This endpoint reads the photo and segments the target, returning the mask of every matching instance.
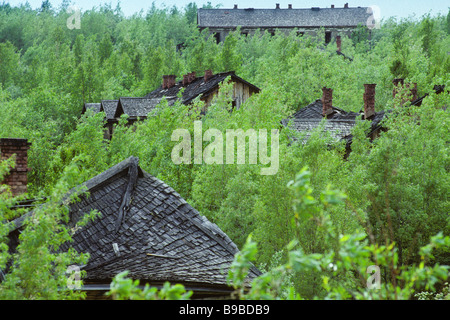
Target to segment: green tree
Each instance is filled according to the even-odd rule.
[[[238,41],[236,35],[231,31],[226,37],[223,43],[220,54],[218,58],[219,59],[218,64],[220,66],[220,70],[224,72],[229,71],[235,71],[239,73],[242,62],[242,57],[236,50]]]
[[[8,41],[4,43],[0,43],[0,62],[1,60],[0,68],[0,83],[5,87],[14,83],[17,78],[19,69],[19,54],[16,53],[16,49],[13,44]]]
[[[111,56],[111,55],[113,51],[113,45],[111,40],[111,36],[109,34],[105,34],[102,39],[98,47],[100,63],[102,63]]]
[[[349,165],[355,168],[354,172],[361,172],[364,176],[358,176],[358,180],[363,179],[365,186],[354,196],[368,199],[370,203],[367,212],[373,234],[379,244],[384,243],[388,238],[390,242],[395,242],[398,249],[399,264],[410,264],[419,262],[420,257],[418,248],[426,244],[431,236],[441,231],[446,237],[450,234],[448,214],[449,205],[448,200],[449,181],[448,176],[447,138],[444,132],[448,131],[449,123],[448,112],[441,108],[448,102],[448,96],[431,95],[420,107],[403,108],[389,115],[385,125],[389,130],[380,136],[371,147],[354,150],[349,157]],[[435,255],[437,262],[449,264],[444,252]],[[357,148],[360,140],[356,140],[354,144]]]
[[[187,4],[185,8],[185,15],[188,22],[188,23],[193,24],[195,24],[197,19],[197,9],[198,11],[197,5],[195,2],[191,2]]]
[[[60,250],[62,244],[71,240],[71,232],[65,225],[68,220],[67,204],[75,200],[82,190],[72,193],[70,197],[63,201],[63,197],[67,195],[69,183],[80,173],[78,166],[67,166],[61,181],[59,180],[45,204],[34,209],[33,213],[25,219],[23,228],[19,238],[19,243],[13,253],[4,255],[7,251],[6,236],[12,227],[11,223],[1,223],[0,228],[2,257],[0,261],[0,267],[3,271],[4,278],[0,285],[0,299],[24,299],[31,300],[42,299],[46,300],[73,299],[79,299],[84,297],[84,293],[69,286],[67,281],[68,277],[66,273],[70,265],[78,265],[86,263],[89,256],[72,250],[64,251]],[[86,217],[77,224],[81,226],[96,216],[96,212],[86,213]],[[5,200],[2,193],[1,207],[10,205],[11,201]],[[6,261],[11,261],[11,265],[6,269]],[[4,222],[3,209],[0,218]]]
[[[105,294],[115,300],[185,300],[190,298],[194,292],[190,291],[186,291],[183,285],[179,284],[172,285],[168,282],[165,282],[161,290],[154,287],[150,287],[147,283],[143,289],[138,288],[139,284],[139,280],[133,280],[126,277],[129,271],[125,271],[115,276],[111,284],[111,290]]]

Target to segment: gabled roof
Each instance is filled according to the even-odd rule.
[[[173,87],[164,90],[162,86],[146,95],[145,98],[152,99],[155,101],[160,101],[164,96],[169,102],[169,104],[178,99],[177,97],[180,90],[184,88],[181,100],[182,104],[190,104],[196,97],[201,96],[205,97],[214,92],[225,79],[230,76],[232,81],[244,83],[256,92],[261,91],[258,87],[237,76],[233,70],[228,72],[213,74],[206,82],[203,77],[197,77],[189,84],[184,87],[182,81],[177,81]]]
[[[160,99],[152,99],[136,97],[121,97],[118,102],[115,114],[114,113],[114,118],[118,118],[122,114],[126,114],[133,118],[142,117],[146,117],[149,112],[154,109],[156,105],[160,102]]]
[[[181,89],[184,89],[181,99],[182,104],[188,104],[198,97],[206,97],[214,92],[225,79],[230,76],[232,81],[236,82],[240,82],[250,87],[255,92],[260,92],[259,88],[234,74],[234,70],[228,72],[213,74],[206,82],[203,76],[194,78],[189,84],[183,86],[183,81],[176,82],[174,86],[166,90],[162,86],[142,97],[122,97],[117,100],[102,100],[100,104],[85,104],[82,113],[84,113],[88,107],[93,109],[97,112],[104,111],[106,115],[107,120],[117,119],[121,115],[125,113],[132,118],[143,118],[159,104],[163,98],[167,100],[169,106],[179,99],[178,95]]]
[[[75,232],[72,237],[73,241],[62,246],[62,251],[71,247],[77,251],[90,254],[90,260],[82,269],[88,271],[84,282],[86,286],[103,284],[105,290],[109,290],[109,283],[114,276],[123,271],[129,270],[129,277],[146,282],[162,282],[181,283],[190,288],[210,288],[229,289],[226,280],[228,270],[238,249],[229,237],[217,226],[202,216],[179,195],[176,191],[160,180],[143,171],[139,166],[138,158],[130,157],[84,183],[90,195],[81,197],[81,201],[71,204],[68,227],[72,228],[83,215],[95,209],[102,215]],[[14,220],[14,227],[10,232],[22,226],[24,217]],[[251,267],[248,280],[253,278],[261,273],[255,268]]]
[[[238,26],[250,28],[288,28],[303,27],[307,28],[330,27],[355,27],[359,24],[365,25],[372,13],[367,13],[367,7],[353,7],[349,8],[319,8],[297,9],[255,9],[251,8],[243,9],[198,9],[198,26],[201,28],[210,28],[217,27],[234,28]]]
[[[322,114],[323,105],[321,100],[319,99],[309,105],[301,109],[292,115],[290,118],[283,121],[283,125],[288,125],[290,120],[290,128],[306,134],[302,142],[305,143],[314,129],[318,128],[324,118]],[[351,131],[356,124],[357,118],[364,113],[348,112],[333,106],[333,112],[329,115],[328,115],[324,124],[323,130],[329,132],[334,141],[345,140],[349,143],[351,143],[352,137]],[[369,134],[378,129],[385,114],[385,112],[376,112],[374,116],[370,118],[371,122],[371,130]]]
[[[106,115],[106,118],[107,120],[114,119],[114,116],[116,112],[119,100],[102,100],[101,102],[101,106]]]
[[[101,103],[86,103],[83,105],[82,114],[83,114],[89,109],[93,110],[94,113],[97,113],[103,111],[102,106],[101,108]]]

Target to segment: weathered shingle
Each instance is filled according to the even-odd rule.
[[[86,103],[83,105],[82,114],[86,112],[89,109],[96,113],[103,111],[101,107],[101,103]]]
[[[178,95],[180,90],[184,89],[181,99],[182,104],[189,104],[196,98],[200,96],[204,97],[216,90],[223,81],[229,76],[234,81],[242,82],[252,88],[256,92],[260,92],[259,88],[239,77],[232,71],[212,75],[206,82],[203,77],[196,77],[190,84],[184,85],[182,81],[177,81],[173,87],[165,89],[162,86],[146,95],[145,98],[150,99],[154,99],[155,102],[159,102],[163,97],[167,99],[169,103],[169,105],[178,99]]]
[[[94,209],[99,211],[101,215],[74,233],[72,242],[64,244],[60,249],[65,250],[70,247],[79,252],[89,253],[90,259],[83,269],[87,271],[85,283],[108,283],[115,275],[127,269],[131,278],[146,281],[168,281],[174,283],[196,283],[196,286],[214,286],[227,287],[226,279],[228,270],[238,249],[232,241],[219,227],[202,216],[168,185],[140,169],[137,158],[130,157],[83,184],[89,192],[89,196],[81,195],[81,200],[70,205],[70,218],[68,225],[71,229],[83,215]],[[14,221],[10,233],[22,227],[24,217]],[[254,278],[261,273],[252,266],[248,279]]]
[[[175,82],[174,86],[167,89],[162,86],[142,97],[122,97],[117,100],[102,100],[100,104],[86,104],[83,108],[82,114],[85,112],[87,107],[94,108],[95,105],[95,110],[105,112],[107,120],[111,120],[116,119],[123,114],[127,114],[131,118],[145,118],[163,99],[167,100],[169,106],[179,100],[184,104],[190,104],[196,97],[201,97],[205,98],[216,91],[221,83],[228,77],[231,77],[232,81],[240,82],[248,86],[252,92],[260,92],[259,88],[239,77],[232,71],[227,72],[214,74],[206,81],[203,76],[195,78],[188,84],[183,85],[183,81]],[[178,97],[181,90],[184,90],[181,98]]]
[[[332,107],[333,111],[325,120],[322,114],[323,105],[321,100],[319,99],[309,105],[301,109],[292,115],[290,118],[283,121],[283,125],[289,125],[290,128],[304,134],[302,142],[305,143],[311,135],[311,133],[319,127],[323,120],[323,131],[330,133],[331,138],[335,141],[346,140],[349,145],[352,139],[352,130],[362,113],[352,112],[348,112],[336,107]],[[374,116],[370,118],[371,124],[369,135],[376,130],[380,128],[380,124],[385,115],[384,111],[380,112],[376,112]]]
[[[119,99],[116,111],[114,116],[115,118],[120,117],[121,114],[126,114],[131,117],[146,117],[150,111],[152,111],[155,107],[160,101],[160,99],[145,98],[135,97],[123,97]]]
[[[198,24],[200,28],[212,28],[217,27],[234,28],[238,26],[246,28],[265,28],[269,27],[288,28],[303,27],[307,28],[330,27],[355,27],[359,24],[365,25],[371,14],[367,12],[367,7],[353,7],[349,8],[331,8],[287,9],[203,9],[198,9]]]
[[[102,100],[101,103],[101,107],[105,113],[106,114],[106,118],[107,120],[111,119],[115,119],[114,118],[117,108],[119,100]]]

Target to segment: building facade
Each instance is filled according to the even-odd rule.
[[[245,35],[252,35],[258,30],[262,32],[266,31],[273,35],[278,29],[287,33],[296,30],[299,35],[309,34],[310,35],[315,35],[319,29],[323,27],[325,31],[325,42],[328,43],[338,35],[350,35],[354,29],[361,25],[367,25],[368,22],[372,23],[371,19],[372,14],[370,8],[366,7],[349,7],[347,3],[341,9],[333,5],[329,8],[314,7],[305,9],[299,9],[293,8],[291,4],[286,8],[282,8],[277,3],[274,9],[261,9],[247,8],[241,9],[236,5],[231,9],[199,9],[197,15],[197,21],[199,29],[202,30],[207,28],[216,38],[217,42],[223,41],[229,32],[233,31],[240,27],[240,32]]]

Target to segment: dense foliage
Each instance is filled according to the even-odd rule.
[[[38,11],[26,5],[14,7],[4,3],[0,5],[0,137],[26,137],[32,144],[29,154],[29,197],[49,196],[46,214],[38,213],[23,234],[23,243],[15,256],[16,263],[0,287],[0,298],[79,298],[76,294],[55,290],[62,285],[64,268],[76,261],[84,261],[89,257],[71,252],[60,256],[52,251],[70,238],[70,232],[59,225],[67,213],[59,200],[64,192],[131,155],[139,157],[143,169],[169,184],[200,212],[220,227],[249,256],[237,259],[235,271],[229,280],[240,290],[240,267],[250,260],[267,273],[255,283],[254,290],[245,298],[414,298],[417,292],[449,290],[443,286],[449,272],[442,265],[450,265],[449,241],[450,229],[449,95],[433,93],[435,84],[450,86],[450,15],[385,21],[369,35],[363,27],[352,38],[342,37],[342,50],[351,60],[336,54],[336,43],[324,44],[324,37],[299,36],[296,32],[243,36],[237,31],[218,44],[207,31],[200,32],[195,26],[197,5],[159,9],[154,5],[148,10],[126,18],[120,8],[105,5],[81,13],[81,29],[67,29],[67,21],[71,15],[66,1],[60,8],[53,8],[47,0]],[[280,130],[280,165],[276,175],[260,175],[262,165],[199,164],[174,164],[171,158],[173,130],[183,128],[192,133],[203,104],[198,101],[190,108],[179,103],[169,107],[164,101],[153,116],[131,128],[123,117],[115,129],[112,141],[106,142],[103,134],[104,114],[81,114],[83,103],[129,96],[142,96],[158,87],[164,74],[182,75],[194,71],[201,75],[207,68],[217,72],[233,70],[241,77],[261,88],[261,93],[253,96],[239,110],[231,112],[230,87],[226,83],[203,119],[203,132],[209,129],[278,129],[281,120],[320,97],[322,86],[333,88],[333,105],[348,111],[359,111],[363,104],[364,83],[376,83],[376,111],[393,110],[383,124],[388,130],[372,143],[366,137],[368,122],[363,122],[355,127],[351,154],[344,160],[344,145],[329,146],[329,139],[317,130],[306,144],[292,143],[289,137],[296,134],[286,129]],[[392,98],[392,79],[401,77],[417,84],[419,96],[429,93],[420,107],[399,108],[399,101]],[[133,291],[133,284],[122,276],[118,279],[127,289],[117,285],[111,296],[121,298],[123,294],[140,298],[190,297],[177,286],[159,294],[149,288],[144,293]],[[383,290],[375,294],[362,290],[365,267],[377,264],[381,266]],[[13,215],[8,209],[15,201],[5,192],[0,194],[0,221]],[[7,248],[2,242],[0,264],[2,270],[9,256]],[[0,240],[4,240],[8,227],[1,225]],[[31,266],[43,276],[33,279]],[[5,173],[10,162],[1,164],[1,175]]]

